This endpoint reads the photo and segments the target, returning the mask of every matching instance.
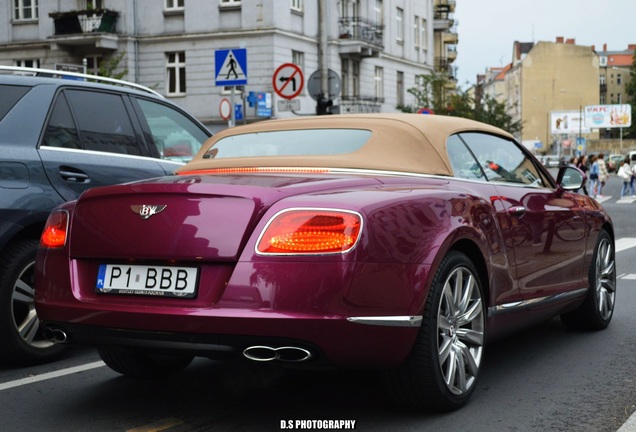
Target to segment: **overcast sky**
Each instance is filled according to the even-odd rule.
[[[469,86],[465,83],[475,84],[476,75],[484,73],[487,67],[504,66],[512,61],[512,48],[515,41],[524,42],[555,41],[558,36],[575,39],[577,45],[595,46],[598,51],[606,44],[609,51],[618,51],[627,49],[628,44],[636,44],[636,0],[457,0],[454,18],[458,24],[457,30],[459,38],[457,49],[457,58],[454,63],[457,67],[458,83],[463,90]]]

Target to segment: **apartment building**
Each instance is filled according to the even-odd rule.
[[[169,0],[154,1],[125,0],[10,0],[0,8],[0,64],[49,68],[84,68],[93,74],[102,65],[122,55],[115,72],[126,72],[124,78],[153,88],[194,114],[214,131],[228,126],[223,110],[224,99],[231,99],[239,107],[234,109],[236,123],[316,113],[317,93],[324,93],[333,103],[332,111],[336,113],[393,112],[398,105],[412,105],[414,100],[407,90],[415,86],[418,77],[442,66],[447,69],[454,58],[453,40],[447,36],[444,43],[437,43],[438,36],[451,32],[455,0]],[[306,84],[292,103],[277,94],[273,75],[284,64],[298,65]],[[246,54],[233,65],[245,80],[244,85],[226,85],[225,72],[218,63],[218,52],[228,54],[235,50]]]

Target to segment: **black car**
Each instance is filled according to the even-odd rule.
[[[98,83],[99,77],[42,70],[0,66],[0,202],[0,362],[18,365],[52,360],[60,354],[61,347],[43,337],[34,306],[33,267],[41,231],[50,211],[62,202],[76,199],[84,190],[97,186],[107,185],[166,175],[191,158],[211,134],[202,124],[180,108],[152,90],[135,84],[109,79],[103,80],[117,85]]]

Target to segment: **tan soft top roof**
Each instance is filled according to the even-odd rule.
[[[443,175],[452,175],[451,167],[447,156],[446,147],[447,137],[458,132],[479,131],[507,137],[513,139],[512,135],[498,128],[485,124],[461,118],[435,115],[411,114],[353,114],[304,117],[266,121],[226,129],[209,139],[191,162],[180,168],[177,172],[214,169],[257,167],[303,167],[382,170],[415,173]],[[207,159],[202,158],[206,151],[219,140],[227,136],[272,131],[314,129],[364,129],[372,132],[370,139],[358,150],[348,154],[304,156],[274,156]]]

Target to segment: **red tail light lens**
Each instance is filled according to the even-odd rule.
[[[68,222],[69,216],[67,211],[54,211],[49,216],[41,236],[40,242],[40,246],[44,248],[62,248],[66,243],[68,228]]]
[[[273,218],[262,235],[257,246],[257,253],[274,254],[306,254],[343,253],[354,247],[360,235],[362,219],[358,213],[340,210],[304,209],[295,209],[282,212]]]

